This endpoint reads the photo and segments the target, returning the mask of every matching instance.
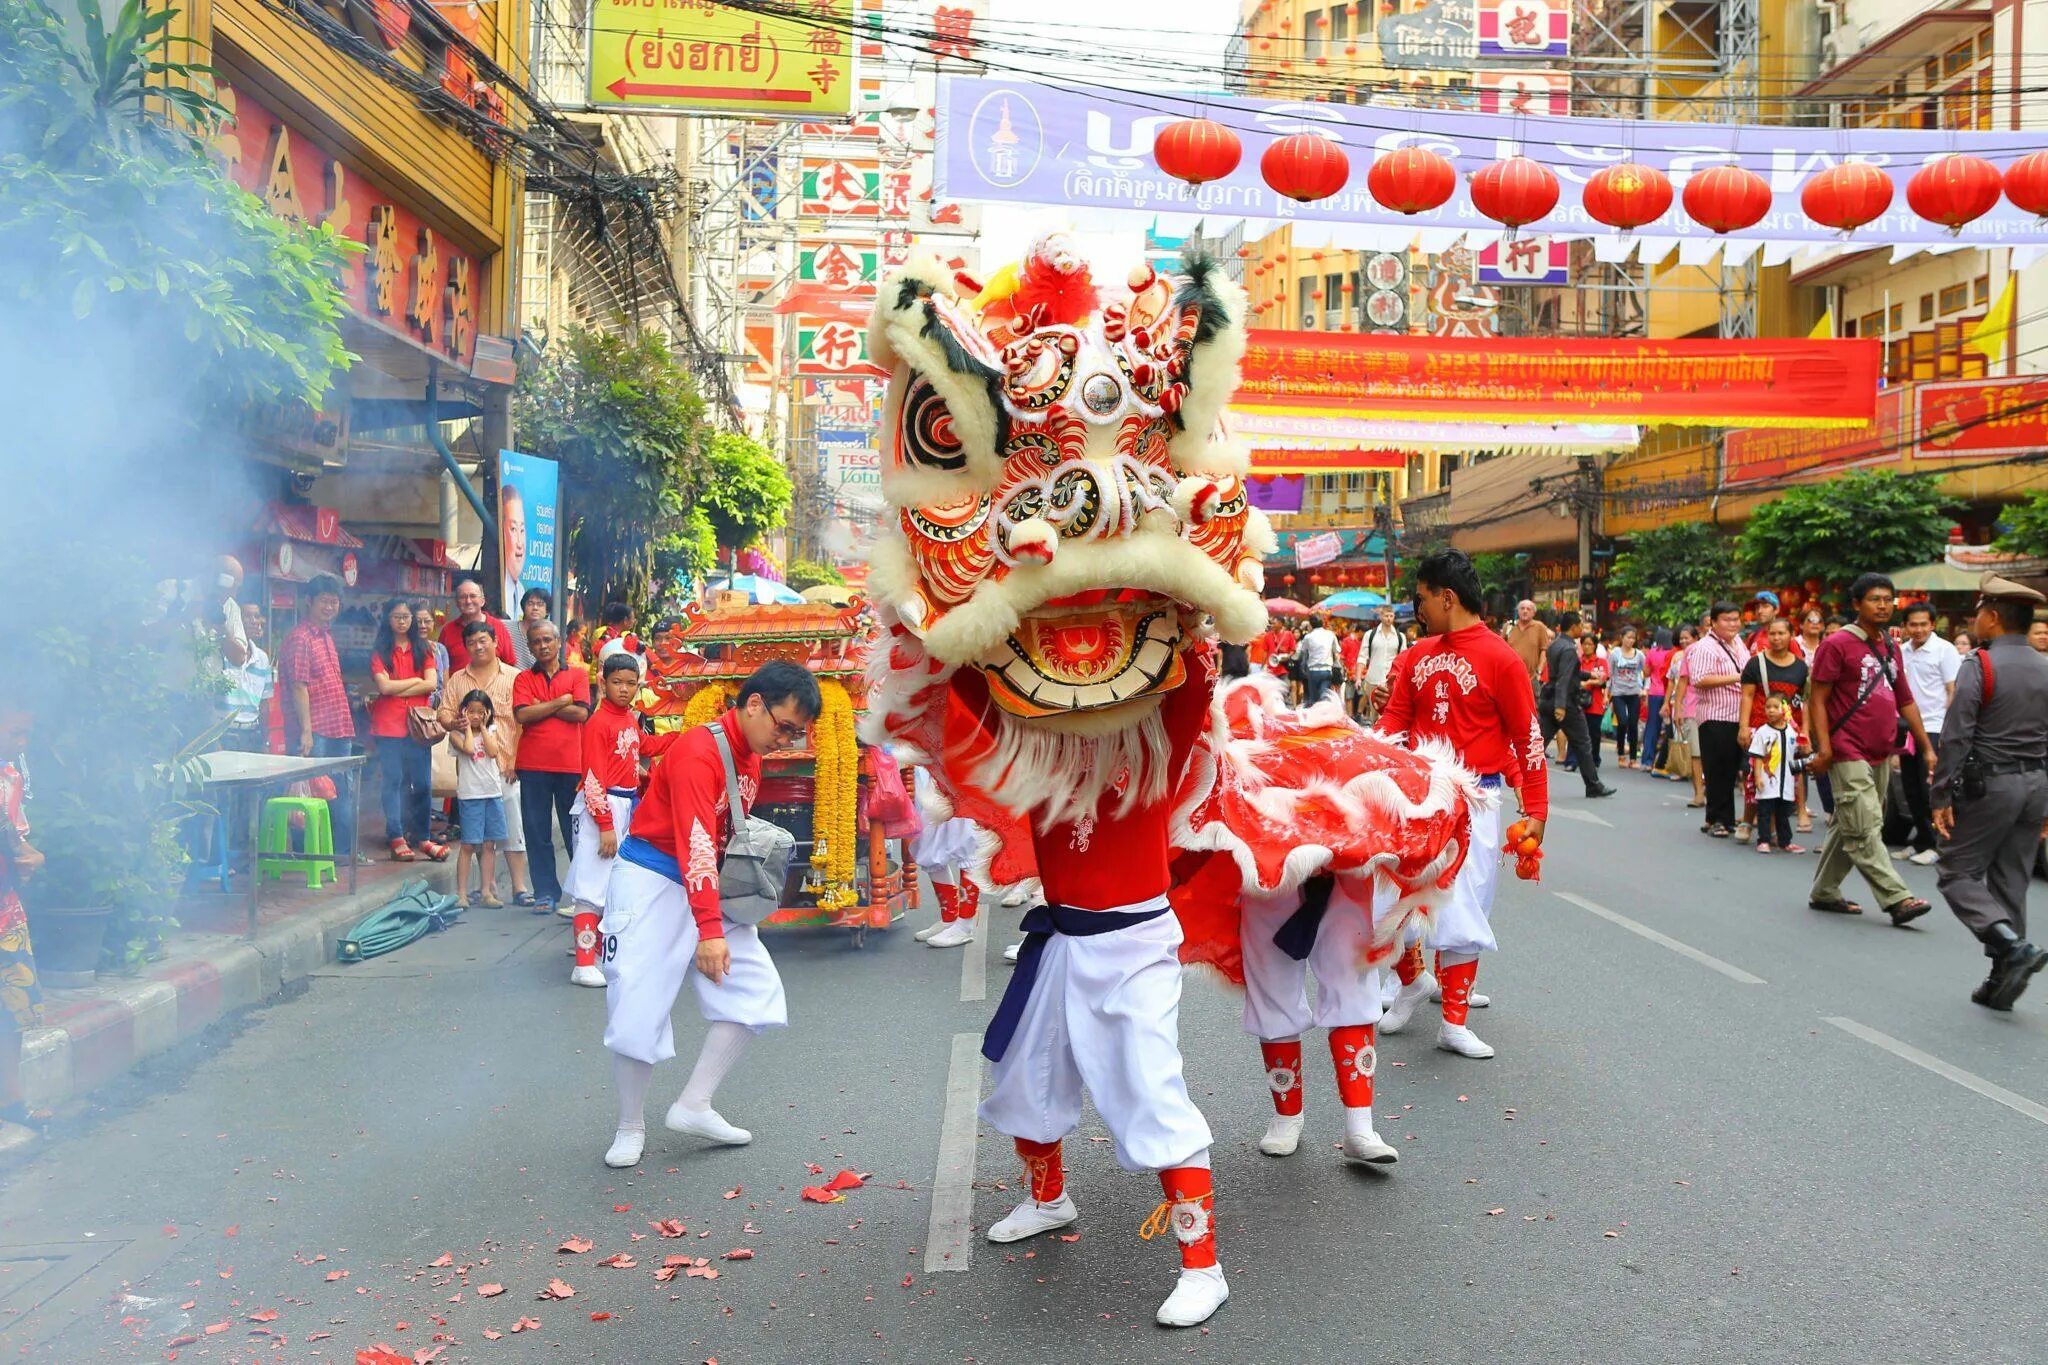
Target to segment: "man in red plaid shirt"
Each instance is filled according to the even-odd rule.
[[[342,583],[331,575],[319,575],[308,583],[303,601],[306,617],[285,637],[277,660],[290,702],[287,708],[287,740],[292,752],[302,756],[333,757],[355,753],[355,728],[331,627],[341,608]],[[337,781],[337,796],[330,804],[336,857],[351,858],[356,854],[355,801],[354,790],[357,774],[350,770]]]

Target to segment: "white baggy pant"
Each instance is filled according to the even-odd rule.
[[[992,1089],[979,1108],[980,1119],[1009,1136],[1041,1142],[1060,1140],[1073,1131],[1081,1116],[1084,1087],[1111,1133],[1118,1162],[1130,1171],[1156,1171],[1194,1164],[1213,1142],[1209,1126],[1187,1093],[1176,1029],[1183,971],[1177,953],[1183,937],[1177,918],[1169,911],[1139,925],[1089,937],[1052,936],[1047,942],[1033,991],[1002,1059],[992,1065]]]
[[[562,882],[564,895],[600,911],[604,910],[607,902],[607,890],[613,859],[604,857],[599,850],[600,828],[588,812],[583,795],[579,792],[572,806],[574,847],[568,871]],[[629,835],[634,799],[612,794],[608,797],[612,815],[614,831],[621,842]]]
[[[670,1015],[686,977],[693,984],[702,1017],[708,1022],[732,1022],[757,1032],[787,1025],[786,1002],[780,977],[754,926],[725,921],[724,930],[731,960],[727,977],[715,983],[697,972],[693,962],[700,935],[680,884],[623,859],[614,861],[607,896],[606,914],[600,924],[600,965],[607,984],[604,1047],[619,1055],[654,1064],[676,1056]]]
[[[1435,909],[1429,941],[1437,951],[1447,955],[1472,955],[1496,950],[1496,941],[1489,923],[1502,865],[1501,850],[1504,838],[1505,788],[1493,788],[1484,792],[1486,799],[1471,804],[1471,844],[1454,884]]]
[[[972,865],[978,852],[979,829],[970,819],[954,818],[926,828],[912,844],[912,858],[936,884],[957,885],[961,872]]]
[[[1244,1031],[1265,1041],[1294,1037],[1308,1029],[1377,1024],[1382,1014],[1380,970],[1365,965],[1372,938],[1371,914],[1352,900],[1342,885],[1334,892],[1309,957],[1303,962],[1290,957],[1273,942],[1273,935],[1300,907],[1300,895],[1277,898],[1246,898],[1242,908],[1241,933],[1245,983]],[[1315,1006],[1311,1011],[1306,986],[1311,971],[1317,983]]]

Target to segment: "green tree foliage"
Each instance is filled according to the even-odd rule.
[[[1685,521],[1636,533],[1616,556],[1608,582],[1610,595],[1629,602],[1628,615],[1645,625],[1676,625],[1699,620],[1715,599],[1728,593],[1737,577],[1731,543],[1719,530],[1707,523]]]
[[[2019,554],[2048,557],[2048,491],[2036,493],[2026,501],[2007,507],[1999,517],[2004,530],[1995,545],[1999,549]]]
[[[1925,476],[1859,470],[1836,478],[1794,486],[1756,510],[1739,538],[1736,555],[1741,568],[1759,582],[1786,583],[1817,579],[1829,587],[1841,587],[1862,572],[1888,572],[1938,559],[1951,525],[1951,505]]]
[[[845,586],[844,576],[835,566],[817,561],[798,559],[789,564],[786,573],[786,582],[791,589],[798,592],[817,586]]]
[[[337,327],[346,307],[337,279],[353,246],[327,227],[310,228],[273,217],[257,197],[234,185],[207,151],[227,111],[210,96],[211,69],[175,58],[180,42],[167,31],[178,12],[128,0],[109,18],[101,0],[76,0],[84,42],[75,39],[50,0],[16,0],[0,6],[0,298],[54,355],[140,356],[172,369],[193,404],[187,420],[204,421],[207,408],[296,399],[317,406],[350,360]]]
[[[701,574],[705,517],[698,511],[707,473],[705,406],[691,377],[654,333],[631,338],[574,327],[561,336],[541,363],[523,367],[512,414],[521,448],[561,462],[566,490],[568,560],[588,601],[624,600],[644,614],[659,605],[665,589],[678,573]]]
[[[743,548],[784,523],[792,503],[793,485],[783,465],[753,439],[740,434],[720,432],[709,441],[709,469],[702,504],[712,524],[719,546],[731,550]]]

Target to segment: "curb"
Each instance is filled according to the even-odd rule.
[[[218,1021],[271,1000],[331,961],[345,932],[398,891],[399,883],[369,889],[260,932],[252,939],[220,935],[192,935],[189,951],[133,980],[102,981],[92,998],[67,1007],[62,1023],[25,1031],[21,1036],[20,1079],[24,1100],[30,1109],[55,1109],[129,1071],[139,1062],[193,1038]],[[451,862],[417,870],[435,890],[445,892],[454,884]]]

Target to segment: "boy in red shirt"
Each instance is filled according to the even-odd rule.
[[[1482,621],[1483,592],[1469,557],[1455,550],[1425,557],[1417,567],[1417,614],[1430,635],[1399,655],[1390,676],[1388,702],[1375,728],[1412,748],[1425,739],[1446,741],[1494,800],[1472,805],[1471,850],[1432,925],[1444,1013],[1437,1046],[1479,1060],[1495,1053],[1466,1026],[1479,954],[1497,947],[1489,923],[1504,843],[1503,786],[1515,786],[1533,838],[1542,841],[1548,810],[1547,766],[1524,661]],[[1397,963],[1402,988],[1378,1025],[1380,1034],[1399,1033],[1429,989],[1418,942]]]
[[[633,808],[638,796],[642,733],[632,703],[640,687],[640,661],[631,653],[616,650],[602,665],[601,701],[581,730],[582,775],[572,811],[575,824],[573,854],[562,888],[569,905],[579,904],[602,915],[606,905],[606,890],[620,841],[629,833]],[[603,977],[594,966],[578,966],[572,973],[573,984],[603,987]]]
[[[708,1030],[690,1079],[665,1118],[667,1128],[728,1145],[746,1145],[752,1134],[729,1123],[710,1106],[716,1089],[755,1032],[788,1024],[781,980],[754,926],[724,919],[720,910],[719,862],[734,820],[751,810],[760,789],[762,755],[802,744],[822,705],[817,683],[806,668],[786,661],[772,661],[742,682],[733,705],[718,722],[680,733],[658,761],[613,865],[599,934],[608,1014],[603,1043],[611,1053],[619,1104],[618,1124],[604,1163],[617,1169],[639,1164],[645,1141],[644,1105],[655,1063],[675,1057],[670,1015],[685,980],[692,982]],[[725,767],[713,729],[723,730],[744,810],[731,812]]]

